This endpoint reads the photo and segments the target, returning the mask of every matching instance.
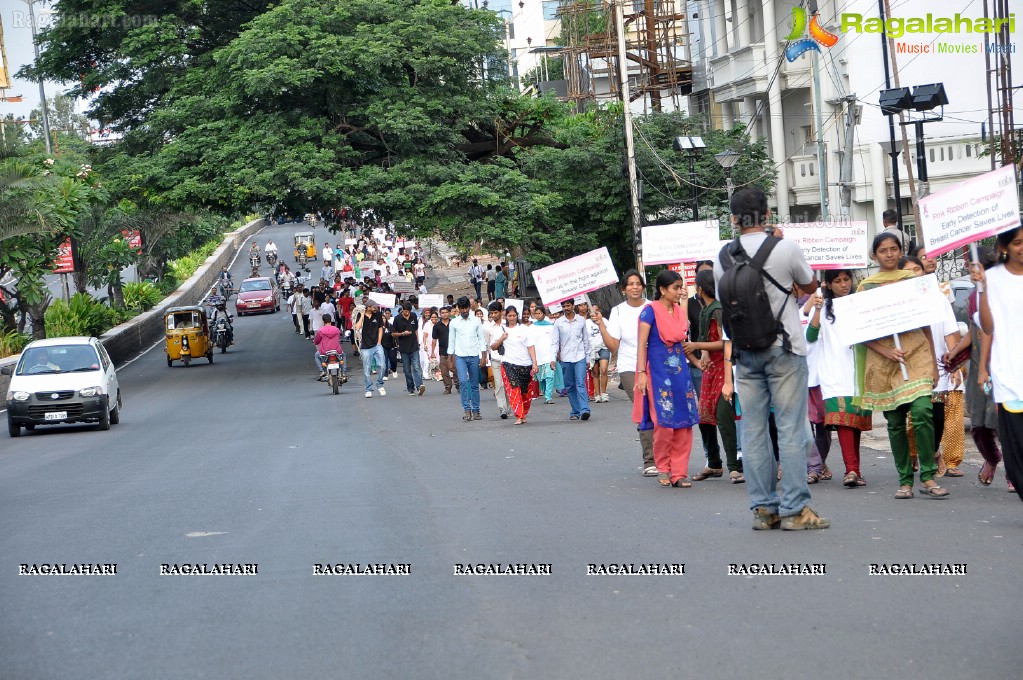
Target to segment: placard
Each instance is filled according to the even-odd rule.
[[[441,294],[423,294],[418,297],[420,309],[428,309],[434,307],[440,308],[444,306],[444,296]]]
[[[682,275],[688,289],[695,286],[697,262],[692,262],[678,263],[669,265],[669,269]]]
[[[820,221],[814,222],[783,223],[774,225],[783,231],[783,238],[796,242],[801,248],[812,270],[845,269],[859,269],[868,267],[870,263],[868,256],[870,245],[868,238],[868,223],[864,221]]]
[[[677,263],[713,259],[720,250],[719,222],[715,220],[642,227],[642,252],[644,265],[672,264]]]
[[[1015,166],[1007,165],[921,199],[918,204],[925,248],[928,257],[932,258],[966,244],[998,234],[1021,223],[1016,188]]]
[[[606,247],[602,247],[579,256],[533,271],[532,276],[544,306],[556,305],[563,301],[617,282],[617,274]]]
[[[345,238],[343,243],[347,246],[353,246],[357,244],[357,240],[353,238]]]
[[[396,303],[397,296],[393,294],[371,292],[367,295],[369,299],[379,304],[383,308],[393,308]]]
[[[946,317],[947,298],[941,293],[936,275],[930,274],[834,299],[833,306],[836,319],[833,328],[841,340],[842,345],[849,346],[942,322]]]
[[[388,283],[392,291],[396,293],[414,293],[417,289],[414,283],[403,279],[401,281],[397,281],[392,283]]]

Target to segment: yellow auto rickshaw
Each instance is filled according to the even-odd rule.
[[[314,233],[310,231],[304,231],[302,232],[296,232],[294,236],[295,249],[294,254],[296,262],[299,266],[309,271],[308,267],[306,266],[309,261],[315,261],[317,256]]]
[[[187,367],[192,359],[205,357],[212,365],[214,346],[211,339],[206,309],[199,306],[182,306],[169,308],[165,313],[166,353],[168,367],[172,366],[173,362],[179,360]]]

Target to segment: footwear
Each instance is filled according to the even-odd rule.
[[[409,396],[417,396],[417,395],[415,391],[408,391],[407,394]]]
[[[781,518],[781,528],[788,531],[820,529],[826,529],[830,527],[830,521],[820,517],[808,506],[804,506],[800,514]]]
[[[945,474],[948,477],[963,477],[964,473],[956,467],[947,467]]]
[[[571,421],[579,421],[581,417],[573,415],[569,417],[570,422]]]
[[[508,413],[503,411],[500,414],[500,418],[503,419],[508,419]]]
[[[390,380],[389,379],[389,375],[385,374],[382,379],[384,381]]]
[[[482,418],[481,413],[477,411],[472,413],[472,419],[475,420],[482,420]]]
[[[1007,480],[1008,487],[1007,490],[1010,493],[1016,493],[1016,489],[1014,485],[1011,481]]]
[[[554,403],[553,399],[546,399],[545,402],[545,404],[552,404]]]
[[[938,478],[945,476],[948,469],[941,454],[937,452],[936,457],[936,463],[937,469],[935,477]]]
[[[517,418],[514,424],[516,425],[520,425],[524,422],[521,418]]]
[[[738,484],[745,483],[744,475],[740,472],[736,471],[729,472],[729,478],[732,484]]]
[[[816,472],[809,472],[807,475],[807,484],[815,484],[819,482],[821,478],[820,473]]]
[[[924,495],[933,498],[947,498],[950,494],[948,490],[941,487],[936,484],[932,486],[923,486],[919,489]]]
[[[709,478],[719,478],[723,476],[723,469],[721,468],[714,469],[714,468],[705,467],[702,471],[693,477],[693,481],[703,481]]]
[[[660,486],[665,487],[671,487],[670,474],[665,472],[658,472],[658,481]]]
[[[601,395],[601,401],[604,403],[609,403],[609,394],[605,393]]]
[[[997,464],[993,466],[986,462],[985,462],[978,474],[978,481],[983,485],[988,486],[992,483],[997,466]]]
[[[381,397],[386,395],[386,391],[384,387],[382,386],[377,388],[378,393]]]
[[[424,394],[426,390],[425,385],[420,385],[418,388],[417,392],[418,396],[422,396]]]
[[[753,510],[754,516],[752,526],[753,530],[762,530],[779,529],[781,520],[777,514],[769,512],[766,508],[760,507]]]
[[[448,395],[452,394],[451,393],[451,388],[445,388],[443,394]]]
[[[681,478],[672,483],[672,486],[678,488],[691,488],[692,484],[687,478]]]
[[[581,420],[585,421],[589,420],[591,413],[588,411],[581,413]]]
[[[367,398],[371,398],[373,395],[372,391],[368,390],[365,393],[365,397]]]
[[[913,491],[911,487],[902,486],[898,489],[894,496],[895,499],[910,499],[914,497]]]
[[[843,479],[843,484],[845,487],[852,488],[866,485],[866,483],[858,473],[854,471],[849,471]]]
[[[829,481],[833,479],[833,475],[832,473],[826,464],[824,464],[821,472],[820,477],[821,481]]]
[[[643,472],[643,476],[648,477],[654,477],[658,475],[658,471],[656,466],[647,466]]]
[[[463,421],[467,422],[472,420],[472,416],[471,412],[467,410],[466,412],[465,410],[463,417]]]

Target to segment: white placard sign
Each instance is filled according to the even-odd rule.
[[[602,247],[579,256],[533,271],[532,275],[544,306],[556,305],[563,301],[608,285],[617,284],[617,275],[612,261],[606,247]]]
[[[707,220],[706,221],[650,226],[642,228],[642,244],[643,264],[648,265],[671,264],[703,260],[713,259],[719,250],[720,237],[717,220]]]
[[[368,297],[371,301],[375,302],[381,306],[381,308],[393,308],[396,303],[396,295],[392,294],[373,292],[369,292]]]
[[[444,305],[444,296],[441,294],[425,294],[418,297],[420,309],[428,309],[436,306],[438,309]]]
[[[357,244],[357,240],[353,238],[345,238],[343,243],[347,246],[353,246]]]
[[[919,203],[920,219],[927,256],[932,258],[966,244],[995,235],[1019,224],[1020,216],[1016,190],[1015,172],[1013,165],[1007,165],[921,199]]]
[[[870,263],[868,256],[870,245],[868,238],[868,224],[864,221],[828,221],[824,222],[784,223],[775,225],[783,231],[783,238],[796,242],[801,248],[812,270],[843,269],[859,269],[868,267]]]
[[[936,275],[922,276],[834,299],[833,306],[836,319],[832,328],[840,335],[842,345],[849,346],[926,326],[943,321],[946,317],[947,298],[941,293]]]
[[[403,279],[402,280],[393,282],[388,284],[394,293],[414,293],[417,289],[414,283]]]
[[[524,307],[523,300],[519,299],[514,299],[506,298],[504,302],[505,310],[511,307],[515,307],[521,319]]]

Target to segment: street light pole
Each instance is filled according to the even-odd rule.
[[[702,152],[707,147],[701,137],[693,136],[677,136],[673,145],[675,150],[686,154],[689,159],[690,170],[691,200],[692,217],[693,221],[699,220],[698,189],[696,179],[696,169],[695,165],[696,155]]]
[[[38,80],[40,95],[40,99],[45,145],[46,151],[48,155],[52,155],[49,120],[48,115],[48,106],[42,76],[39,76]],[[38,63],[40,55],[37,38],[36,21],[34,11],[34,0],[27,0],[29,9],[31,29],[36,63]]]
[[[734,186],[731,174],[731,169],[740,159],[742,155],[732,150],[728,150],[715,154],[715,159],[724,170],[726,175],[726,188],[728,199],[730,199],[734,191]]]
[[[630,191],[630,209],[632,221],[636,268],[645,282],[646,279],[642,256],[641,233],[642,221],[636,163],[634,138],[630,105],[631,101],[628,77],[628,65],[626,47],[624,18],[625,0],[609,0],[615,16],[617,34],[620,90],[623,112],[626,150],[626,161]]]

